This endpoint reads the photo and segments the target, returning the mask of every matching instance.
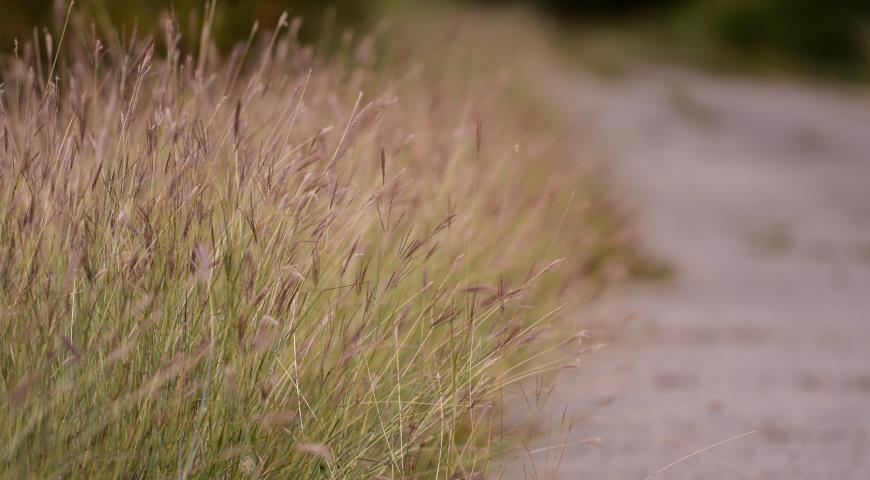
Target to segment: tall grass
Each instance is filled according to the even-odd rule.
[[[19,46],[3,61],[0,102],[0,475],[4,478],[456,478],[486,474],[491,457],[510,445],[499,426],[499,398],[506,385],[571,364],[571,333],[550,327],[578,287],[598,288],[601,274],[626,257],[608,206],[583,187],[586,180],[530,116],[520,112],[497,81],[471,92],[461,75],[414,58],[379,68],[376,36],[353,41],[349,33],[330,58],[297,41],[298,22],[282,17],[275,32],[254,35],[222,61],[211,44],[206,24],[195,52],[180,52],[178,27],[167,17],[159,42],[96,33],[75,17],[66,30]]]

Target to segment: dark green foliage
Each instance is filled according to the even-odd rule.
[[[712,41],[728,49],[748,55],[767,54],[792,56],[814,64],[827,65],[853,64],[862,60],[863,50],[861,34],[861,9],[858,3],[851,4],[847,1],[803,0],[710,0],[695,3],[684,14],[683,22],[704,29]]]
[[[685,3],[685,0],[516,0],[512,1],[496,0],[470,0],[474,3],[493,5],[502,5],[506,3],[525,4],[536,6],[558,15],[564,20],[573,20],[609,18],[629,16],[641,13],[660,11],[681,3]]]
[[[636,26],[638,19],[642,25],[651,25],[653,30],[672,39],[676,45],[672,50],[693,51],[690,56],[703,59],[705,63],[753,66],[773,64],[841,74],[861,70],[867,59],[867,26],[870,22],[870,2],[862,0],[514,0],[465,0],[472,3],[491,5],[517,4],[538,7],[566,23],[583,27],[603,25],[620,28]]]

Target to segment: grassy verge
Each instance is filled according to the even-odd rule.
[[[537,113],[510,100],[510,86],[493,77],[470,83],[465,75],[427,58],[379,56],[377,35],[355,40],[348,33],[328,59],[297,40],[298,21],[282,18],[275,32],[257,35],[221,60],[204,27],[196,52],[178,51],[178,27],[168,18],[160,42],[97,34],[71,26],[42,45],[23,44],[3,61],[0,94],[0,356],[0,476],[7,478],[155,478],[454,478],[487,472],[489,459],[505,447],[498,427],[499,393],[506,385],[571,364],[572,335],[552,325],[579,289],[598,289],[612,271],[628,268],[633,254],[608,203],[587,186],[593,184],[551,137]]]

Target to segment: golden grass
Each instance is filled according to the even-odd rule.
[[[490,459],[506,445],[498,428],[499,392],[508,384],[570,364],[574,356],[561,354],[572,334],[550,327],[579,288],[597,289],[604,272],[629,261],[610,207],[588,188],[590,183],[532,113],[516,106],[505,84],[488,78],[472,90],[463,75],[427,58],[383,61],[376,36],[344,41],[329,57],[295,40],[298,23],[281,20],[275,33],[255,35],[222,61],[210,45],[207,24],[195,53],[180,52],[176,25],[167,18],[164,38],[158,43],[93,34],[73,23],[62,42],[22,45],[2,63],[0,102],[0,329],[0,475],[4,478],[454,478],[486,473]]]

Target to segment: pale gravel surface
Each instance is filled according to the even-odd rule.
[[[640,233],[652,250],[672,264],[678,272],[674,282],[615,293],[581,318],[616,318],[634,312],[637,316],[606,350],[588,358],[585,366],[562,378],[556,400],[580,417],[574,438],[602,436],[604,444],[570,448],[561,462],[559,479],[641,479],[684,455],[734,435],[754,430],[758,432],[682,462],[659,475],[657,479],[713,479],[870,480],[870,94],[782,81],[728,79],[678,70],[647,67],[615,80],[572,72],[554,74],[541,85],[545,95],[604,146],[612,179],[637,211]]]

